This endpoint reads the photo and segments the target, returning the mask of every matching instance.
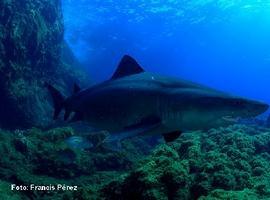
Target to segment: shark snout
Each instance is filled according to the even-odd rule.
[[[234,117],[249,118],[255,117],[262,114],[268,110],[269,106],[268,104],[258,101],[246,99],[242,99],[238,98],[240,99],[234,99],[233,102],[233,106],[235,109],[235,111],[233,111],[233,115]]]
[[[248,105],[246,109],[246,113],[247,117],[255,117],[266,112],[269,108],[269,105],[268,104],[256,101],[251,101]]]
[[[234,119],[237,118],[251,118],[255,117],[264,113],[268,110],[269,106],[268,104],[258,101],[242,98],[234,97],[236,98],[231,98],[227,99],[227,109],[231,111],[227,115]]]

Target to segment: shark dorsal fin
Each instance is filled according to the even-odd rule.
[[[143,68],[137,63],[135,59],[134,59],[130,56],[129,55],[125,55],[122,59],[117,69],[111,79],[112,80],[120,78],[127,76],[144,72]]]

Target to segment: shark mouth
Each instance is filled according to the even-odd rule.
[[[221,118],[223,119],[223,120],[227,122],[233,123],[237,123],[240,119],[239,117],[225,116]]]

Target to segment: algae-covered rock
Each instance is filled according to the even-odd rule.
[[[138,164],[138,168],[133,171],[128,175],[121,181],[117,182],[113,182],[105,187],[103,190],[105,200],[106,199],[154,199],[173,199],[171,198],[180,199],[187,199],[187,189],[190,181],[188,175],[189,169],[186,162],[181,162],[181,161],[177,153],[173,148],[163,145],[154,151],[152,156],[147,159],[142,161]]]
[[[34,184],[38,185],[63,184],[80,186],[77,192],[68,192],[62,191],[50,193],[32,192],[20,192],[20,197],[52,199],[86,199],[124,200],[128,199],[141,200],[147,199],[156,200],[162,199],[167,200],[226,199],[270,199],[270,157],[268,149],[265,145],[270,141],[266,135],[268,131],[249,134],[244,133],[250,127],[237,125],[230,127],[197,132],[185,133],[176,141],[170,144],[160,144],[154,149],[141,138],[130,139],[123,142],[122,150],[117,152],[102,148],[90,149],[81,149],[73,148],[66,143],[66,138],[80,134],[74,127],[59,127],[44,131],[40,129],[34,128],[27,130],[6,131],[0,130],[0,154],[4,156],[0,160],[0,180],[6,183],[17,183],[25,185]]]
[[[71,89],[71,85],[75,82],[80,82],[79,79],[86,80],[78,68],[78,64],[63,41],[63,34],[64,30],[62,17],[61,0],[2,0],[0,3],[0,91],[1,95],[0,102],[0,126],[6,128],[27,128],[33,125],[38,126],[44,126],[48,124],[52,115],[52,111],[47,92],[43,85],[45,81],[55,84],[61,91],[66,92]]]
[[[248,190],[250,189],[246,189],[242,191],[234,191],[216,190],[212,191],[208,196],[199,198],[199,200],[257,200],[261,199],[255,192]]]
[[[254,131],[255,128],[241,125],[236,125],[225,128],[213,129],[206,132],[193,132],[183,134],[177,141],[172,144],[159,146],[149,157],[138,164],[136,168],[119,180],[114,181],[106,186],[102,191],[103,196],[107,199],[209,199],[265,199],[270,198],[270,179],[269,175],[270,163],[269,149],[267,146],[270,140],[267,136],[268,132]]]
[[[125,146],[121,152],[114,152],[110,150],[106,150],[101,148],[93,149],[84,149],[74,148],[66,142],[67,138],[79,134],[77,129],[69,127],[59,127],[54,129],[44,130],[34,128],[26,130],[5,131],[0,129],[0,154],[4,155],[0,160],[0,181],[22,185],[28,185],[32,184],[39,185],[55,185],[59,184],[74,185],[78,186],[79,190],[75,192],[68,192],[62,191],[45,194],[39,191],[23,191],[18,195],[21,197],[28,197],[33,199],[44,197],[44,199],[96,199],[101,199],[99,191],[104,185],[108,184],[113,180],[117,179],[131,169],[138,158],[130,156],[132,151],[137,151],[137,155],[144,156],[143,151],[140,152],[138,145],[140,139],[135,140],[125,141]],[[5,193],[2,195],[9,195],[9,193]]]
[[[22,195],[21,197],[18,192],[14,191],[11,191],[11,184],[0,180],[0,199],[7,200],[20,200],[22,199]]]

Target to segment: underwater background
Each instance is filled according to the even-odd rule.
[[[269,102],[270,98],[268,94],[270,57],[270,18],[269,13],[270,1],[246,0],[184,0],[180,1],[172,0],[160,0],[112,1],[108,0],[78,1],[70,0],[63,2],[63,7],[65,26],[65,38],[76,56],[87,69],[96,81],[103,80],[109,78],[123,54],[129,54],[136,58],[147,71],[155,72],[166,75],[180,77],[244,96],[251,97]]]
[[[132,1],[110,0],[0,0],[0,155],[0,199],[46,200],[50,199],[79,200],[165,200],[264,199],[270,199],[270,122],[267,115],[259,119],[240,123],[227,127],[185,133],[173,143],[167,144],[159,137],[139,137],[123,140],[121,152],[100,147],[93,149],[92,145],[107,136],[81,123],[70,124],[60,120],[52,121],[53,106],[48,92],[43,83],[49,82],[67,96],[72,93],[73,84],[77,83],[84,88],[107,79],[111,76],[122,56],[128,54],[136,58],[146,71],[190,80],[238,95],[270,103],[269,87],[270,63],[270,0],[136,0]],[[27,186],[47,186],[47,190],[11,190],[11,184]],[[52,190],[59,184],[66,186],[78,186],[78,190],[72,191],[66,189]]]

